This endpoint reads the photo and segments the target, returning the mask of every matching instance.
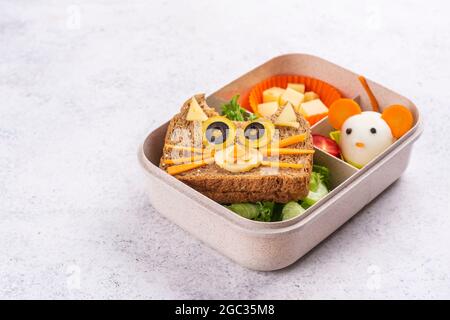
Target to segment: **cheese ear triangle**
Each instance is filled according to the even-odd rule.
[[[208,117],[204,112],[200,106],[198,102],[195,97],[192,97],[187,115],[186,116],[186,120],[191,121],[205,121],[209,118]]]
[[[287,103],[283,108],[281,112],[275,121],[275,123],[280,122],[293,122],[297,121],[297,117],[293,107],[291,103]]]
[[[275,121],[274,124],[280,126],[284,126],[298,128],[299,124],[297,120],[297,116],[291,103],[288,102],[282,110],[281,112]]]

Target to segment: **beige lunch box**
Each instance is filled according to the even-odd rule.
[[[147,178],[148,196],[155,209],[172,221],[221,253],[245,267],[256,270],[268,271],[283,268],[295,262],[337,229],[402,175],[407,166],[413,143],[422,133],[421,117],[415,105],[408,99],[376,83],[368,81],[380,105],[402,104],[412,111],[415,123],[412,129],[371,162],[359,170],[341,160],[315,148],[314,162],[328,167],[331,172],[331,192],[310,208],[302,215],[289,220],[269,223],[249,220],[234,213],[174,178],[158,167],[168,122],[162,125],[149,134],[140,149],[138,156]],[[352,72],[320,58],[304,54],[289,54],[274,58],[237,79],[206,98],[209,105],[217,108],[237,93],[244,95],[256,84],[274,75],[283,74],[297,74],[320,79],[329,83],[339,89],[344,97],[358,98],[363,109],[370,110],[370,103],[363,88],[357,80],[358,75]],[[332,129],[326,118],[311,127],[312,133],[327,135]]]

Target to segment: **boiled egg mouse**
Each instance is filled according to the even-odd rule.
[[[340,131],[339,143],[344,160],[358,168],[361,168],[386,149],[398,138],[411,128],[413,123],[413,117],[410,111],[405,106],[395,105],[388,107],[381,113],[373,111],[362,111],[360,106],[353,99],[339,99],[330,106],[329,113],[329,121],[332,126]]]
[[[342,127],[341,137],[341,141],[340,145],[342,154],[344,154],[345,159],[358,167],[362,167],[377,155],[390,146],[394,140],[390,129],[386,122],[381,118],[381,114],[373,111],[368,111],[351,117],[345,121]]]

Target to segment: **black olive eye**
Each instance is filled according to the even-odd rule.
[[[258,122],[252,122],[254,123],[250,123],[244,130],[244,135],[246,139],[251,140],[257,140],[264,136],[265,132],[265,128],[263,124]]]
[[[347,128],[346,130],[346,134],[349,135],[352,133],[352,129],[351,128]]]
[[[208,126],[205,133],[206,138],[210,143],[217,144],[221,144],[225,142],[228,134],[229,128],[227,124],[223,122],[218,121],[210,124]]]
[[[376,134],[377,130],[375,128],[371,128],[370,131],[372,134]]]

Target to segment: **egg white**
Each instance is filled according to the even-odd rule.
[[[344,123],[341,129],[341,134],[340,145],[342,154],[345,160],[360,167],[365,165],[391,145],[394,141],[391,130],[385,121],[381,117],[381,113],[370,111],[366,111],[348,118]],[[358,147],[356,143],[363,143],[364,147]],[[351,133],[347,135],[347,129],[351,129]],[[376,133],[370,132],[373,127],[376,131]]]

